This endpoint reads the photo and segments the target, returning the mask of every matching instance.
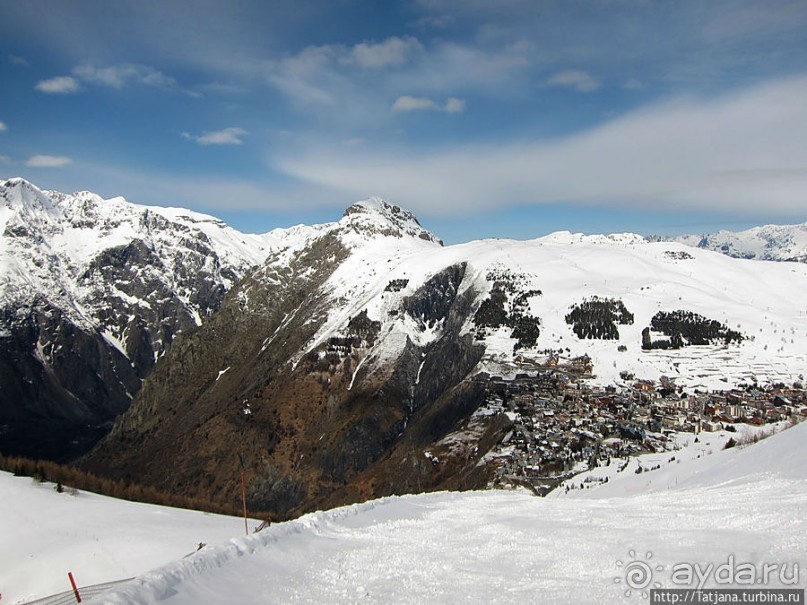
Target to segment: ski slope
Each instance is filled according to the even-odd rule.
[[[0,520],[4,531],[1,584],[4,604],[26,594],[21,576],[27,576],[29,585],[72,569],[84,581],[100,568],[123,575],[140,572],[137,568],[174,559],[97,598],[94,602],[139,604],[258,603],[564,603],[643,602],[642,590],[627,586],[626,570],[632,561],[652,561],[652,586],[683,587],[671,583],[671,567],[683,563],[720,566],[732,558],[737,563],[786,565],[785,583],[774,577],[765,587],[788,586],[796,563],[799,567],[796,587],[805,588],[807,560],[807,471],[803,463],[807,449],[807,422],[748,447],[722,450],[722,438],[696,446],[682,442],[681,462],[646,474],[622,473],[600,487],[576,492],[576,497],[537,498],[522,492],[439,493],[389,498],[308,515],[247,537],[240,536],[240,520],[117,502],[84,494],[75,498],[4,474],[0,486],[17,501],[13,509],[4,496]],[[212,545],[182,559],[201,540]],[[713,577],[703,585],[715,586]]]
[[[244,533],[244,519],[124,501],[69,489],[57,494],[53,483],[39,483],[28,477],[18,477],[0,471],[0,604],[24,602],[71,589],[67,573],[72,571],[79,585],[90,585],[132,577],[196,551],[200,542],[215,544]]]

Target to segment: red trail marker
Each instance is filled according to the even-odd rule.
[[[72,572],[68,572],[68,575],[77,603],[81,603],[81,599],[78,588],[75,582]]]

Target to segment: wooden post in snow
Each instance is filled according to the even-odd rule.
[[[248,529],[247,516],[247,510],[245,490],[245,484],[243,470],[240,475],[241,481],[243,510],[245,529],[245,535],[249,535]]]
[[[68,575],[77,603],[81,603],[82,601],[80,596],[79,591],[73,576],[72,572],[68,572]]]

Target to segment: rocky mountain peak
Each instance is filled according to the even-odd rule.
[[[54,206],[51,200],[45,193],[29,182],[21,178],[12,178],[4,181],[0,181],[0,197],[3,201],[3,207],[19,212],[54,213]]]
[[[390,236],[399,238],[412,237],[442,245],[442,241],[429,231],[423,228],[415,215],[411,212],[377,197],[372,197],[366,200],[358,201],[347,208],[340,223],[349,225],[355,230],[370,235]]]

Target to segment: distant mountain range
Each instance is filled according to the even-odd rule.
[[[187,211],[139,206],[86,193],[70,195],[42,191],[18,178],[0,186],[2,310],[0,340],[0,449],[69,458],[87,449],[117,416],[113,430],[80,464],[93,471],[174,491],[228,499],[235,493],[239,470],[249,469],[251,508],[284,514],[356,499],[360,489],[376,495],[427,486],[449,485],[463,468],[471,477],[481,456],[502,438],[509,421],[502,415],[483,419],[470,437],[477,445],[472,456],[449,464],[456,474],[434,478],[421,474],[424,447],[456,438],[485,397],[486,376],[507,376],[575,363],[589,382],[606,385],[667,375],[688,389],[716,388],[739,382],[794,381],[807,370],[807,318],[803,306],[807,266],[795,263],[750,263],[675,242],[651,241],[633,234],[587,236],[562,232],[530,241],[484,240],[446,247],[407,211],[378,199],[357,202],[336,222],[245,236],[213,218]]]
[[[807,222],[796,225],[769,225],[736,232],[722,230],[715,233],[699,235],[689,235],[670,237],[656,236],[648,238],[649,241],[675,241],[694,247],[715,251],[736,258],[777,261],[807,262]]]

